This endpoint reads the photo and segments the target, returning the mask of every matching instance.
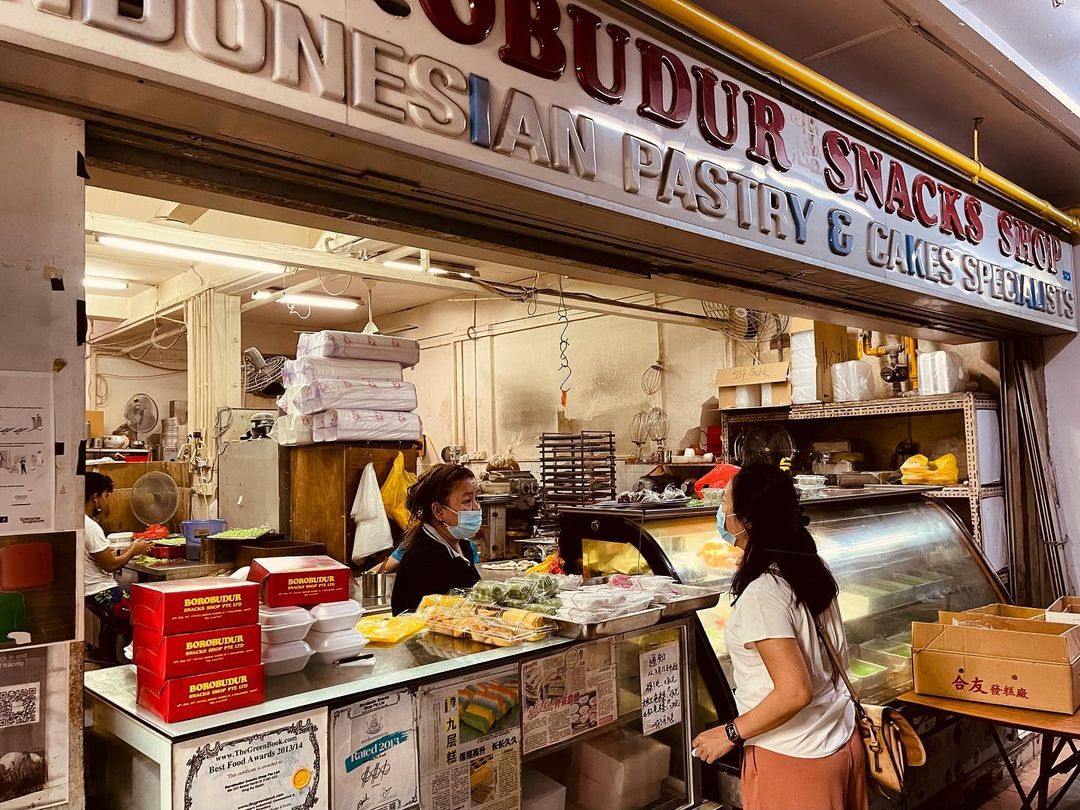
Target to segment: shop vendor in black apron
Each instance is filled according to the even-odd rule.
[[[440,464],[424,472],[409,490],[405,504],[417,523],[404,542],[405,551],[398,569],[392,595],[392,611],[394,615],[415,610],[425,595],[446,593],[455,588],[468,589],[481,579],[473,561],[471,540],[481,528],[482,516],[477,498],[476,478],[468,468],[450,464]]]

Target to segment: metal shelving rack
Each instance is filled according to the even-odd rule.
[[[722,413],[721,422],[724,438],[725,460],[729,460],[732,436],[731,426],[770,422],[803,422],[811,420],[852,418],[912,416],[953,412],[960,412],[963,419],[968,478],[966,483],[927,494],[937,499],[965,501],[970,511],[972,533],[977,545],[983,546],[982,501],[989,498],[1002,498],[1006,494],[1002,482],[982,483],[977,422],[977,412],[985,410],[997,411],[1001,408],[997,398],[986,394],[967,392],[963,393],[929,396],[915,396],[869,401],[833,403],[814,403],[777,407],[734,409]]]
[[[556,527],[559,509],[564,506],[579,506],[616,498],[615,434],[611,432],[582,432],[574,434],[546,433],[541,435],[539,446],[541,465],[542,512],[540,523],[542,527]]]

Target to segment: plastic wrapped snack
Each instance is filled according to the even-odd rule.
[[[500,601],[510,596],[509,588],[507,584],[490,581],[482,581],[475,584],[466,597],[468,601],[476,602],[482,604],[495,605],[500,603]],[[511,598],[523,599],[523,596],[515,596]]]
[[[559,578],[552,574],[534,573],[528,574],[526,578],[537,583],[537,595],[547,598],[556,596],[560,588]]]
[[[423,431],[421,420],[417,414],[385,411],[339,409],[333,409],[312,415],[312,435],[315,442],[356,441],[418,441]]]
[[[538,594],[539,584],[535,579],[524,577],[514,577],[506,581],[505,599],[529,601]]]
[[[287,413],[312,414],[332,408],[401,412],[411,412],[417,408],[417,398],[415,386],[411,383],[399,381],[371,379],[363,380],[325,379],[288,387],[284,393],[277,401],[278,406]]]
[[[370,642],[380,644],[395,644],[425,629],[426,625],[422,617],[410,614],[401,614],[397,616],[391,616],[383,614],[363,617],[356,625],[355,629],[362,633]]]
[[[288,387],[307,384],[322,380],[363,380],[368,379],[401,381],[404,377],[401,364],[394,362],[322,357],[300,357],[295,360],[289,360],[284,363],[282,373],[282,385]]]
[[[420,350],[418,341],[405,338],[330,330],[324,330],[319,332],[302,334],[298,340],[297,357],[324,357],[395,362],[405,367],[411,367],[417,364],[420,358]]]

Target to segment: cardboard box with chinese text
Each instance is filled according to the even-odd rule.
[[[788,378],[789,363],[785,362],[777,362],[723,369],[718,369],[716,377],[718,408],[722,410],[739,407],[764,406],[785,406],[791,404],[791,388]],[[744,404],[740,400],[739,389],[745,389],[750,395],[750,401]]]
[[[912,623],[912,661],[916,693],[1012,707],[1072,714],[1080,707],[1080,626],[1001,617],[985,614],[939,612],[938,623]]]

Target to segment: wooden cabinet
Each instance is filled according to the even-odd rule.
[[[346,563],[350,562],[355,525],[349,514],[364,469],[368,463],[373,463],[380,485],[385,481],[399,452],[404,454],[406,470],[415,471],[418,457],[418,445],[411,443],[333,443],[294,447],[291,452],[291,492],[290,496],[291,528],[290,536],[293,541],[322,543],[331,557]]]

